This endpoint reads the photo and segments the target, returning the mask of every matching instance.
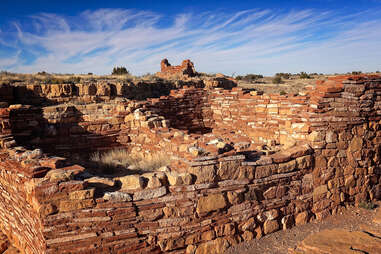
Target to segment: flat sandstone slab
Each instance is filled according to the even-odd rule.
[[[373,231],[371,234],[364,231],[349,231],[341,229],[334,229],[332,230],[326,230],[310,235],[299,244],[296,250],[291,251],[292,254],[305,254],[309,253],[314,254],[338,254],[373,253],[381,253],[381,234],[375,236]]]

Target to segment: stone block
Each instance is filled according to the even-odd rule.
[[[324,140],[325,140],[325,138],[324,133],[316,131],[312,131],[308,136],[308,140],[312,142],[320,142]]]
[[[305,156],[297,158],[296,159],[297,168],[300,169],[306,169],[311,168],[312,164],[312,156],[310,155],[306,155],[308,156]]]
[[[354,187],[356,184],[356,180],[353,175],[348,175],[350,176],[345,177],[345,187],[347,188]]]
[[[298,225],[303,225],[307,223],[309,219],[309,215],[307,211],[303,211],[305,212],[298,213],[295,217],[295,224]]]
[[[216,170],[215,165],[208,165],[206,166],[202,166],[190,167],[188,170],[188,172],[196,176],[196,184],[201,183],[208,183],[215,182],[216,176]]]
[[[114,192],[106,192],[103,197],[103,199],[116,202],[127,202],[132,201],[132,198],[130,194],[123,192],[116,191]]]
[[[255,174],[255,178],[257,179],[267,177],[275,173],[277,173],[278,167],[278,165],[274,164],[270,164],[272,165],[258,166],[256,167]]]
[[[89,189],[85,190],[82,190],[76,191],[69,193],[69,198],[72,200],[81,200],[94,198],[94,195],[95,189]]]
[[[152,199],[156,198],[161,197],[167,194],[167,190],[165,186],[162,187],[154,189],[146,189],[141,191],[135,192],[134,192],[133,196],[133,200],[136,201],[141,200]]]
[[[242,231],[249,231],[253,232],[255,229],[257,225],[255,221],[254,217],[251,217],[240,226]]]
[[[224,196],[223,195],[218,193],[219,194],[211,194],[207,196],[204,196],[200,197],[197,203],[197,208],[196,210],[198,214],[206,213],[217,210],[225,208],[227,205],[227,203]]]
[[[314,201],[318,200],[327,193],[328,190],[327,185],[321,185],[319,186],[314,188],[313,195],[313,197]]]
[[[351,141],[349,145],[349,151],[353,153],[361,150],[363,145],[363,139],[360,137],[354,137]]]
[[[64,200],[60,201],[58,209],[60,212],[64,212],[78,210],[92,207],[94,204],[94,200],[92,199],[87,199],[85,200]]]
[[[199,245],[195,253],[196,254],[218,254],[223,253],[227,250],[230,245],[230,244],[226,239],[222,238],[218,238],[213,241],[206,242]]]
[[[144,179],[142,176],[138,175],[128,175],[126,176],[125,176],[117,178],[117,180],[119,180],[121,184],[121,190],[124,191],[128,191],[132,190],[143,189],[144,187]]]
[[[182,185],[184,184],[183,179],[177,172],[168,172],[166,173],[169,184],[169,185],[174,186]]]
[[[296,160],[294,160],[284,163],[282,163],[278,165],[278,173],[287,173],[295,170],[296,166]]]
[[[326,134],[326,139],[325,139],[327,143],[333,143],[338,141],[338,137],[336,133],[332,131],[328,131]]]
[[[263,226],[264,235],[265,234],[269,234],[274,232],[278,230],[279,230],[280,227],[278,221],[274,220],[266,220]]]

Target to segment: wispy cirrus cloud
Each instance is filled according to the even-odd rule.
[[[381,56],[381,18],[380,11],[359,12],[348,15],[332,12],[322,12],[314,10],[285,11],[263,10],[247,10],[229,14],[216,11],[197,14],[187,13],[179,14],[168,21],[168,17],[152,12],[121,9],[101,9],[93,11],[88,10],[75,17],[66,17],[47,13],[31,16],[28,23],[13,23],[14,31],[0,31],[0,68],[18,72],[35,72],[43,70],[50,72],[73,73],[109,73],[113,66],[124,65],[135,74],[158,71],[160,60],[165,57],[175,64],[186,58],[193,59],[198,70],[206,72],[243,73],[258,73],[269,74],[282,71],[293,72],[305,71],[314,72],[342,72],[356,69],[371,70],[381,68],[379,60]]]

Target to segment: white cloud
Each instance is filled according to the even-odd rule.
[[[42,14],[31,17],[34,30],[28,29],[18,23],[14,24],[18,51],[31,52],[38,57],[31,63],[27,64],[19,56],[11,58],[0,58],[0,66],[12,66],[9,70],[20,72],[35,72],[43,70],[50,72],[73,73],[83,73],[92,72],[101,74],[108,73],[115,65],[123,65],[135,74],[158,71],[160,60],[167,57],[174,65],[180,63],[182,59],[189,58],[195,63],[197,69],[204,72],[245,73],[254,73],[271,74],[277,72],[342,72],[357,69],[372,71],[381,68],[379,60],[381,55],[381,18],[369,12],[344,15],[333,12],[320,12],[312,10],[292,11],[285,13],[268,10],[248,10],[230,14],[211,12],[196,14],[186,13],[178,15],[164,25],[163,18],[160,14],[150,12],[119,9],[101,9],[94,11],[86,11],[76,17],[63,17],[53,14]]]
[[[6,69],[11,66],[16,64],[20,61],[19,57],[21,52],[19,50],[17,53],[12,56],[8,57],[0,58],[0,70],[2,69]]]

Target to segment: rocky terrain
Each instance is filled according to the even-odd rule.
[[[0,88],[0,228],[7,237],[1,236],[3,246],[10,251],[15,247],[25,253],[221,253],[240,243],[262,238],[274,235],[279,231],[314,222],[323,222],[333,214],[338,214],[346,207],[377,201],[381,196],[379,159],[381,155],[381,77],[376,75],[336,76],[321,80],[297,93],[265,93],[237,86],[237,80],[219,75],[205,78],[196,73],[192,61],[185,61],[179,66],[172,66],[164,59],[161,74],[164,79],[147,82],[107,80],[83,83],[52,84],[17,82],[2,84]],[[140,164],[128,162],[139,155],[143,160],[152,160],[159,153],[165,154],[168,161],[147,171]],[[312,236],[301,243],[295,251],[309,251],[315,243],[316,236]],[[113,162],[113,169],[101,159],[104,154],[114,154],[122,165]],[[100,154],[99,160],[90,160],[96,153]],[[183,77],[181,81],[175,79],[179,75]]]
[[[240,244],[229,249],[225,254],[231,254],[235,253],[242,254],[253,254],[266,253],[271,254],[286,253],[290,254],[301,253],[336,253],[379,253],[380,244],[381,222],[380,224],[381,209],[368,209],[352,207],[348,207],[334,215],[331,215],[323,221],[314,221],[307,224],[297,226],[290,229],[277,232],[262,238]]]

